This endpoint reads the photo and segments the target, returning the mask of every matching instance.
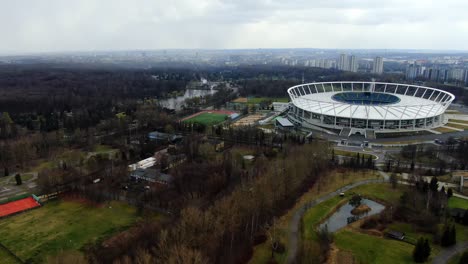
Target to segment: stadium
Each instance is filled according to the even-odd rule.
[[[334,131],[344,135],[361,134],[367,137],[376,133],[427,130],[444,125],[447,121],[444,117],[444,112],[455,98],[454,94],[438,89],[416,85],[376,82],[324,82],[310,83],[293,86],[287,90],[292,102],[288,112],[288,119],[297,126],[302,128]]]

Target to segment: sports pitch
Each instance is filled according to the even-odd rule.
[[[207,125],[213,125],[218,124],[224,121],[225,121],[228,116],[227,114],[215,113],[205,112],[198,115],[192,117],[188,119],[184,120],[184,122],[195,123],[197,123]]]

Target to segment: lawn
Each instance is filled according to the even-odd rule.
[[[249,104],[258,104],[262,102],[263,101],[281,102],[283,102],[285,103],[289,101],[289,98],[285,97],[281,97],[277,98],[273,97],[249,97],[247,101],[248,101]]]
[[[0,242],[10,249],[24,261],[30,260],[35,263],[40,263],[46,256],[55,254],[63,250],[81,250],[85,244],[92,244],[99,240],[107,237],[131,225],[138,219],[134,208],[122,203],[112,202],[99,207],[92,206],[73,201],[54,201],[46,204],[42,207],[28,212],[4,219],[0,221]]]
[[[335,233],[334,240],[337,247],[341,250],[350,251],[358,263],[413,263],[412,256],[413,246],[406,243],[374,236],[358,233],[345,229]]]
[[[468,120],[464,120],[452,119],[447,120],[450,122],[460,123],[468,125]]]
[[[468,129],[468,124],[464,125],[460,124],[448,123],[447,123],[446,127],[447,126],[460,129],[466,129],[464,130]]]
[[[226,119],[227,115],[226,114],[212,113],[205,113],[207,112],[200,114],[184,121],[184,122],[197,123],[203,124],[208,126],[210,125],[214,125],[222,122]]]
[[[452,208],[457,208],[468,209],[468,200],[452,196],[449,200],[448,202],[448,206]]]
[[[106,152],[110,152],[108,151],[115,150],[110,147],[111,146],[105,145],[97,145],[95,146],[93,151],[96,152],[101,153]]]
[[[432,130],[442,133],[448,133],[455,132],[458,130],[451,129],[444,127],[440,127],[436,128],[432,129]]]
[[[337,155],[351,157],[356,157],[357,153],[359,153],[361,158],[363,155],[366,160],[370,157],[369,156],[374,160],[378,159],[377,158],[377,156],[370,154],[360,152],[348,151],[344,150],[334,149],[334,154]]]
[[[20,262],[10,255],[7,251],[0,247],[0,259],[2,264],[21,264]]]
[[[392,189],[390,184],[386,183],[379,183],[381,184],[375,183],[377,184],[373,184],[361,185],[349,191],[368,197],[386,201],[393,203],[398,203],[401,195],[402,195],[402,191],[408,188],[407,186],[399,185],[396,189]]]

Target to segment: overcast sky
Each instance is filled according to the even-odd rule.
[[[27,53],[31,52],[117,50],[188,48],[223,49],[252,48],[299,48],[382,49],[437,49],[468,50],[468,0],[448,0],[440,1],[416,0],[218,0],[0,0],[0,53]]]

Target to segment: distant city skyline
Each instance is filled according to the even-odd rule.
[[[451,0],[440,2],[430,2],[419,0],[409,2],[401,0],[373,1],[368,0],[346,1],[274,1],[182,0],[170,1],[120,0],[88,0],[72,1],[50,0],[19,0],[15,1],[4,1],[0,10],[0,36],[0,54],[15,54],[48,52],[142,50],[169,49],[234,49],[257,48],[318,48],[341,49],[406,49],[429,50],[468,50],[468,17],[464,14],[468,7],[468,2],[460,0]]]

